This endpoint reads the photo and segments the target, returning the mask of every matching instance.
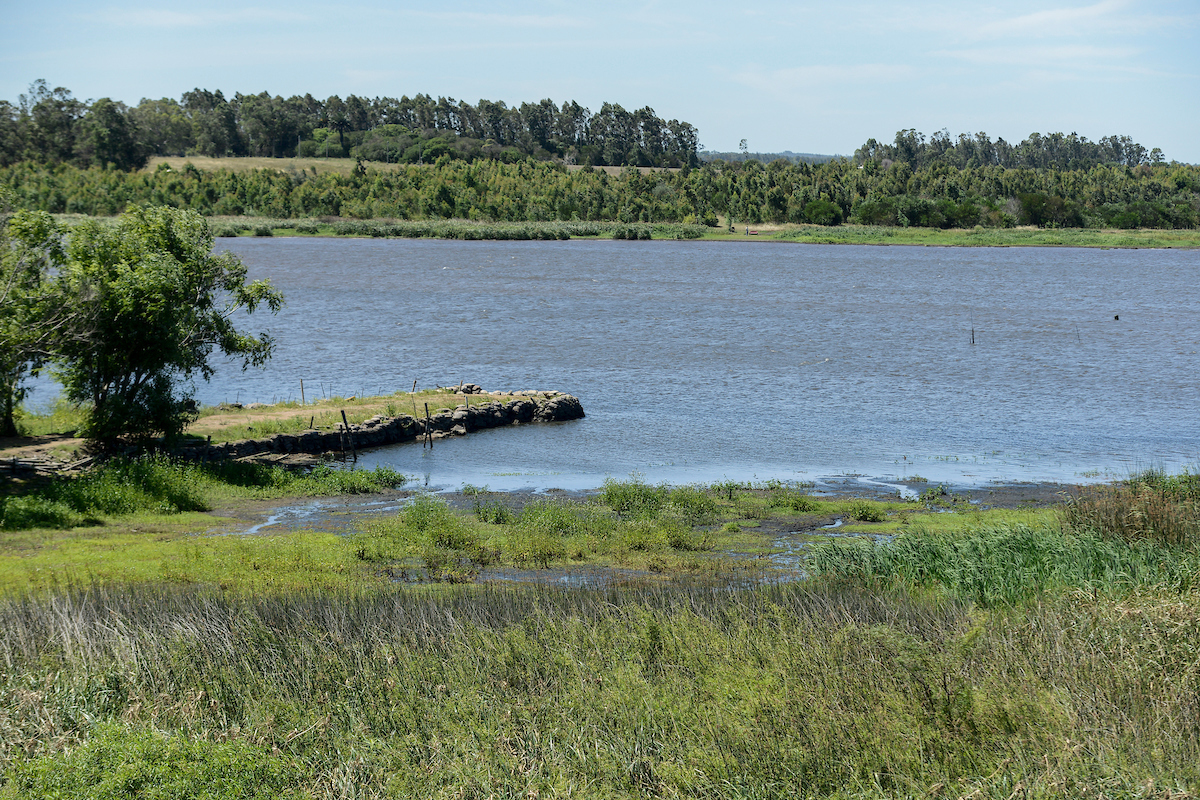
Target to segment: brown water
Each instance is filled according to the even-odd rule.
[[[878,247],[684,242],[475,242],[302,239],[225,239],[218,245],[243,257],[253,277],[269,277],[287,295],[287,309],[276,318],[253,319],[252,329],[268,323],[279,347],[266,372],[224,368],[197,392],[202,401],[298,399],[301,377],[308,395],[376,393],[470,380],[491,389],[556,388],[580,396],[588,416],[579,422],[491,431],[439,442],[432,454],[410,445],[376,451],[365,463],[389,463],[433,486],[586,488],[637,471],[651,481],[803,479],[852,473],[973,483],[991,480],[1075,480],[1121,476],[1139,467],[1196,468],[1200,454],[1200,251]]]

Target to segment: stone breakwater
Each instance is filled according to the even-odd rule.
[[[407,415],[389,416],[377,415],[361,423],[344,426],[341,422],[329,429],[311,429],[292,434],[276,434],[260,438],[185,449],[179,453],[184,458],[209,460],[279,457],[349,452],[354,450],[423,440],[427,437],[435,439],[467,434],[473,431],[510,425],[574,420],[585,417],[581,402],[573,396],[556,392],[516,392],[513,400],[469,403],[422,418]]]

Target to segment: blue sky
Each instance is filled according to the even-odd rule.
[[[15,102],[35,78],[68,88],[80,99],[110,97],[134,105],[143,97],[173,97],[196,87],[238,93],[388,96],[422,93],[464,100],[575,100],[595,111],[607,100],[631,109],[651,105],[661,117],[691,121],[708,149],[734,150],[743,137],[751,150],[849,154],[870,137],[890,141],[898,129],[986,133],[1016,142],[1033,132],[1076,132],[1093,140],[1109,134],[1128,135],[1176,160],[1200,164],[1200,5],[1195,0],[951,2],[674,2],[614,0],[604,4],[565,2],[420,4],[257,0],[181,4],[132,0],[122,5],[49,0],[36,4],[3,0],[4,23],[0,30],[0,98]]]

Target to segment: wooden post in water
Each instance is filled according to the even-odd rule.
[[[354,462],[357,463],[357,456],[356,447],[353,436],[350,429],[344,409],[340,411],[343,420],[345,433],[350,442]]]
[[[426,424],[425,429],[425,439],[423,443],[423,450],[426,443],[428,444],[430,451],[432,449],[431,421],[428,403],[425,403]]]
[[[301,377],[300,382],[301,398],[301,402],[302,406],[306,404],[305,401],[305,393],[303,380]]]

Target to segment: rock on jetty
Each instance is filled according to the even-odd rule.
[[[506,402],[495,401],[461,405],[452,410],[442,410],[426,419],[405,415],[391,417],[378,415],[348,428],[339,422],[331,429],[319,430],[311,429],[292,434],[276,434],[260,438],[184,449],[178,455],[197,460],[236,459],[349,452],[353,450],[424,440],[427,434],[432,440],[467,434],[476,430],[539,422],[559,422],[583,418],[585,414],[579,400],[571,395],[553,391],[539,392],[512,392],[513,399]],[[458,394],[479,394],[479,390],[471,385],[476,390]]]

